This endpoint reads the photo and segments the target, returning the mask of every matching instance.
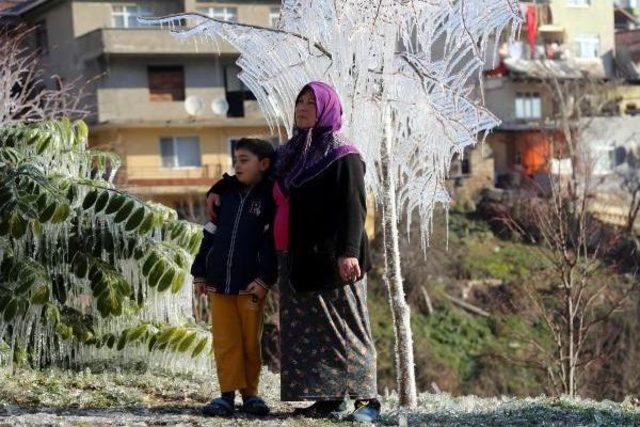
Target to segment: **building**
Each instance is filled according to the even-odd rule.
[[[614,0],[615,12],[615,29],[622,31],[636,29],[640,28],[640,0]]]
[[[246,135],[274,138],[258,108],[256,100],[238,78],[239,69],[235,64],[238,54],[228,43],[219,40],[218,46],[200,41],[180,41],[171,36],[168,30],[157,27],[142,26],[137,20],[137,16],[158,16],[195,10],[213,17],[263,26],[275,26],[279,17],[279,1],[235,1],[169,0],[136,1],[32,0],[17,3],[2,12],[5,17],[35,26],[33,44],[42,52],[43,64],[48,75],[58,74],[66,82],[94,80],[88,87],[92,146],[118,153],[122,159],[122,166],[115,180],[131,192],[176,208],[181,215],[192,220],[200,220],[203,216],[203,195],[217,177],[231,169],[231,155],[234,141]]]
[[[553,79],[581,79],[585,77],[597,79],[610,79],[616,74],[615,61],[614,4],[610,1],[586,0],[549,0],[545,1],[521,1],[520,6],[525,22],[522,29],[520,39],[499,43],[497,61],[489,66],[485,74],[486,107],[501,119],[502,125],[487,139],[493,154],[496,185],[500,187],[518,187],[531,179],[544,186],[549,170],[550,140],[559,134],[551,118],[556,112],[557,105],[544,80]]]

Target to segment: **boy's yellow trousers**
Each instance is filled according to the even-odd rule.
[[[264,300],[260,301],[253,295],[227,295],[214,293],[209,295],[211,311],[214,354],[215,358],[220,389],[221,393],[239,390],[244,398],[257,395],[259,379],[261,368],[261,339],[263,323],[263,310]]]

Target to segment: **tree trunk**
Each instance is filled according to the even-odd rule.
[[[387,111],[385,137],[383,141],[381,165],[383,193],[382,204],[385,271],[384,280],[389,293],[389,299],[394,327],[395,343],[395,359],[400,405],[409,408],[415,408],[417,404],[417,398],[412,336],[409,307],[406,302],[402,279],[399,248],[399,240],[396,183],[396,178],[393,173],[393,168],[389,167],[391,159],[391,143],[393,136],[390,113]]]

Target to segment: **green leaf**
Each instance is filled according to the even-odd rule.
[[[198,232],[193,234],[192,235],[187,246],[187,248],[190,254],[194,255],[198,253],[200,246],[202,238],[202,233]]]
[[[14,238],[18,239],[24,235],[27,229],[28,221],[21,216],[17,213],[13,213],[11,220],[11,233]]]
[[[186,275],[185,271],[180,271],[176,276],[173,281],[171,287],[171,292],[174,294],[178,293],[182,288],[184,284]]]
[[[77,277],[81,279],[87,276],[89,264],[88,263],[88,258],[83,254],[78,252],[74,257],[73,264],[74,269],[74,273]]]
[[[50,321],[53,327],[55,327],[60,321],[60,313],[58,309],[55,305],[51,303],[47,303],[45,307],[45,317],[49,323]]]
[[[187,334],[184,339],[180,342],[177,348],[178,352],[184,352],[188,350],[191,345],[192,345],[198,334],[194,331]]]
[[[178,221],[172,226],[170,238],[173,240],[175,240],[180,237],[187,231],[187,227],[185,223],[182,221]]]
[[[204,337],[197,343],[192,352],[191,356],[194,358],[198,357],[203,351],[205,348],[208,342],[208,338]]]
[[[41,223],[45,223],[49,221],[53,216],[57,208],[56,202],[52,202],[52,203],[45,207],[40,213],[39,218],[38,218]]]
[[[48,135],[44,137],[40,139],[39,139],[36,145],[36,153],[39,155],[43,153],[50,145],[53,139],[51,135]]]
[[[118,211],[124,204],[127,200],[125,196],[121,195],[117,195],[113,197],[112,196],[106,208],[105,213],[109,215],[114,213]]]
[[[139,226],[140,226],[144,219],[146,211],[145,207],[141,206],[135,210],[128,220],[125,226],[125,231],[131,231],[135,230]]]
[[[11,216],[10,214],[6,214],[1,216],[0,219],[0,236],[3,236],[8,235],[11,229]]]
[[[22,269],[20,276],[18,279],[17,286],[15,289],[15,295],[22,295],[26,293],[35,285],[37,278],[36,273],[32,271],[28,271],[27,267]]]
[[[177,328],[175,332],[171,337],[169,344],[172,348],[177,349],[178,346],[182,341],[187,334],[186,330],[181,328]]]
[[[105,342],[108,348],[112,349],[115,343],[116,337],[114,334],[108,334],[104,337],[106,337],[106,341]]]
[[[77,185],[72,184],[68,189],[66,195],[66,199],[72,204],[75,202],[78,197],[78,190],[76,186]]]
[[[123,350],[126,345],[128,341],[128,330],[125,330],[120,337],[119,341],[118,339],[117,350],[119,351]]]
[[[82,204],[82,209],[86,210],[92,207],[95,203],[98,197],[98,190],[94,189],[90,191],[89,191],[85,197]]]
[[[154,214],[151,212],[146,215],[146,216],[138,228],[137,233],[142,236],[146,234],[153,228],[154,224]]]
[[[49,300],[50,292],[49,287],[45,285],[40,285],[32,295],[31,298],[31,302],[34,304],[38,305],[42,305],[48,302]]]
[[[123,222],[124,220],[128,218],[132,211],[136,203],[132,200],[128,200],[118,211],[115,217],[114,218],[114,222],[119,223]]]
[[[16,298],[12,298],[7,305],[4,310],[3,315],[3,320],[8,323],[8,322],[12,321],[15,317],[18,309],[18,301]]]
[[[11,190],[7,188],[3,188],[0,192],[0,208],[4,207],[5,205],[14,200],[13,193]]]
[[[74,123],[74,145],[77,145],[85,143],[87,141],[89,130],[87,125],[83,120],[79,120]]]
[[[110,195],[108,190],[103,190],[99,195],[96,200],[94,208],[94,212],[97,213],[101,212],[106,206],[109,200]]]
[[[51,219],[51,223],[56,224],[60,223],[67,219],[69,215],[71,210],[69,205],[65,203],[57,206]]]
[[[131,342],[135,341],[142,337],[142,335],[146,332],[147,332],[149,326],[146,324],[142,324],[130,330],[128,334],[128,341]]]
[[[169,267],[164,273],[160,279],[158,283],[158,291],[163,292],[170,288],[174,280],[178,273],[175,268]],[[152,276],[150,275],[150,281]]]
[[[154,287],[158,286],[162,277],[164,273],[165,269],[164,263],[161,261],[154,266],[149,275],[148,280],[148,284],[150,287]]]
[[[156,263],[160,261],[160,258],[157,253],[152,251],[153,252],[150,252],[145,261],[142,267],[142,274],[146,277],[148,277],[150,273],[152,268],[156,265]]]

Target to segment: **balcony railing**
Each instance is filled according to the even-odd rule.
[[[158,166],[133,166],[129,168],[124,167],[119,170],[115,180],[116,184],[124,186],[155,187],[153,186],[191,186],[210,185],[227,170],[227,166],[220,163],[206,164],[199,167],[171,168],[166,168]]]
[[[216,39],[217,43],[199,41],[194,39],[186,40],[179,40],[170,34],[167,29],[155,28],[101,28],[88,33],[78,38],[78,49],[85,60],[105,54],[145,54],[152,55],[175,54],[233,54],[238,52],[230,44],[221,39]]]

